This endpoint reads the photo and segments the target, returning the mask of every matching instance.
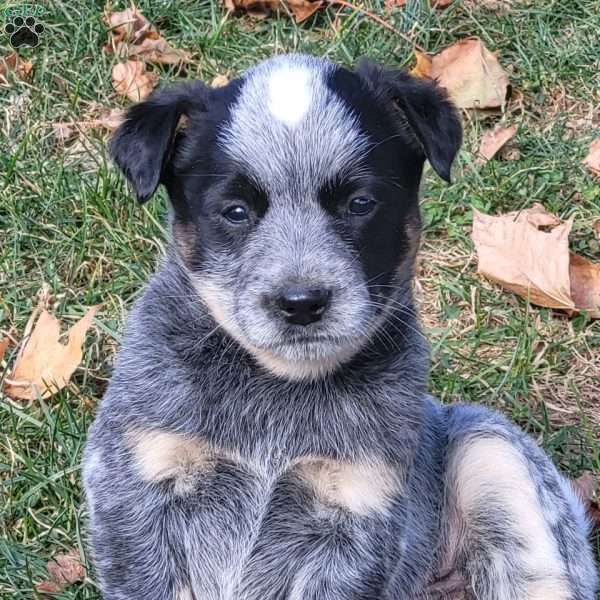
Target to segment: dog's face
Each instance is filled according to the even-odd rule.
[[[460,125],[452,107],[434,84],[417,81],[402,72],[391,72],[366,63],[353,72],[322,60],[296,55],[267,60],[223,88],[213,90],[197,82],[157,93],[148,101],[133,107],[112,143],[113,154],[142,201],[148,200],[160,182],[166,185],[173,205],[173,241],[199,295],[218,323],[264,366],[278,375],[291,378],[313,377],[332,369],[355,353],[372,336],[384,320],[399,314],[397,289],[409,288],[419,228],[418,189],[425,157],[446,180],[461,139]]]

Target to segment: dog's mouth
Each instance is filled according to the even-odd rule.
[[[312,336],[308,335],[304,335],[300,336],[292,336],[288,339],[281,340],[274,343],[270,346],[269,350],[276,350],[280,348],[296,347],[320,345],[337,345],[340,343],[340,339],[332,336],[316,335]]]
[[[344,336],[329,336],[320,334],[318,335],[293,335],[286,339],[280,339],[258,349],[276,357],[293,362],[316,361],[332,359],[342,354],[352,353],[354,349],[361,345],[361,340],[352,337]]]

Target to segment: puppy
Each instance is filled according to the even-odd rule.
[[[171,201],[172,242],[162,265],[131,312],[112,380],[89,436],[84,465],[92,553],[106,600],[363,600],[465,597],[489,600],[593,600],[596,580],[584,510],[570,487],[535,443],[498,414],[472,406],[443,407],[427,395],[428,351],[416,317],[411,285],[419,232],[418,191],[425,159],[446,181],[461,141],[461,126],[451,103],[434,84],[365,62],[353,71],[315,57],[291,55],[265,61],[219,90],[194,82],[156,93],[147,101],[132,107],[112,142],[112,154],[142,203],[163,183]]]

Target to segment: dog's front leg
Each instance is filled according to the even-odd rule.
[[[181,496],[174,493],[173,486],[165,482],[150,480],[153,472],[157,478],[161,469],[165,472],[167,465],[160,462],[158,454],[142,470],[133,458],[135,453],[126,437],[116,433],[111,440],[92,431],[84,462],[84,474],[89,514],[90,544],[101,589],[105,600],[191,600],[193,596],[190,590],[183,535],[185,524],[183,520],[184,514]],[[177,485],[184,486],[181,479]]]
[[[123,433],[108,434],[107,429],[92,430],[85,457],[85,482],[90,512],[91,545],[102,591],[106,600],[218,600],[229,597],[241,574],[240,570],[255,533],[255,524],[262,508],[261,499],[269,496],[261,479],[231,457],[214,449],[204,439],[161,429],[130,428]]]

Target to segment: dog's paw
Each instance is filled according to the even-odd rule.
[[[33,48],[39,45],[41,36],[45,29],[43,23],[38,23],[34,17],[30,16],[26,18],[20,17],[16,17],[5,24],[4,29],[5,33],[10,36],[10,43],[14,48],[27,47]]]

